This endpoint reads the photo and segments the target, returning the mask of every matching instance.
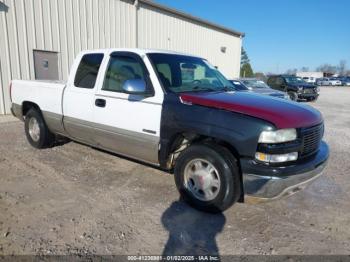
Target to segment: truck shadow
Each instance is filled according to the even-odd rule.
[[[163,251],[163,256],[178,255],[187,255],[191,256],[202,255],[208,255],[219,256],[219,249],[216,242],[216,237],[222,230],[226,221],[225,217],[222,213],[216,214],[210,214],[198,211],[190,207],[180,199],[179,201],[173,202],[169,208],[164,212],[161,218],[161,221],[164,227],[169,233],[169,237]]]

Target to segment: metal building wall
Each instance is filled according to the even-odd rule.
[[[166,12],[160,12],[157,8],[147,5],[141,3],[138,13],[138,46],[142,48],[154,48],[167,49],[197,55],[207,59],[214,65],[218,67],[221,72],[228,78],[234,78],[239,77],[240,67],[241,46],[242,40],[239,36],[234,36],[195,22],[177,15]],[[221,51],[221,47],[226,47],[226,52]]]
[[[67,79],[70,67],[77,53],[85,49],[90,49],[114,47],[135,47],[136,36],[135,36],[136,10],[131,1],[109,0],[0,0],[0,114],[10,113],[10,102],[8,85],[11,79],[35,79],[34,71],[33,50],[55,51],[59,53],[59,71],[60,79]]]
[[[134,0],[0,0],[0,114],[10,113],[9,83],[11,79],[35,79],[33,50],[40,50],[58,52],[59,62],[59,78],[63,80],[67,79],[70,67],[77,53],[85,49],[90,49],[114,47],[136,47],[169,49],[198,55],[206,58],[213,64],[217,66],[229,77],[236,77],[239,73],[241,38],[222,31],[211,28],[202,24],[155,7],[140,0],[138,9],[134,4]],[[226,53],[221,52],[220,47],[226,47]]]

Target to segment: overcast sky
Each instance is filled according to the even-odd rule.
[[[321,64],[328,63],[337,65],[341,59],[347,60],[347,68],[350,69],[350,0],[155,0],[157,2],[239,31],[247,33],[243,44],[250,58],[254,71],[281,73],[288,69],[295,68],[308,67],[312,70]]]

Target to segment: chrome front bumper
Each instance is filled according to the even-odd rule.
[[[329,150],[326,143],[322,142],[318,153],[311,159],[306,162],[286,167],[276,167],[260,166],[261,172],[264,174],[259,174],[259,165],[246,162],[242,164],[243,176],[243,184],[245,196],[245,200],[248,202],[259,202],[277,199],[281,197],[293,194],[304,188],[323,173],[322,172],[326,166],[329,154]],[[252,171],[247,173],[245,170]],[[249,167],[246,165],[255,165]]]

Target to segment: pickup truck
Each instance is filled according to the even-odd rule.
[[[316,101],[319,95],[319,89],[316,85],[305,82],[301,77],[297,77],[293,75],[277,75],[275,76],[270,76],[267,81],[267,84],[273,89],[285,92],[289,95],[290,99],[294,101],[303,100],[310,101]]]
[[[81,52],[72,65],[68,82],[30,81],[13,80],[10,86],[13,114],[24,122],[26,137],[32,146],[39,149],[54,146],[57,139],[62,137],[123,156],[150,164],[173,173],[176,185],[182,198],[196,208],[209,212],[222,212],[238,201],[243,202],[248,200],[259,201],[275,199],[298,191],[321,174],[326,164],[329,154],[328,145],[322,141],[325,126],[320,112],[306,105],[300,105],[295,102],[252,93],[236,92],[233,86],[217,69],[204,59],[197,57],[169,51],[134,49],[109,49]]]

